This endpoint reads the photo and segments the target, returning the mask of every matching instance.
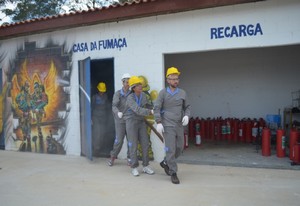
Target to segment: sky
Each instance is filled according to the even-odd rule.
[[[5,15],[5,14],[0,11],[0,17],[1,21],[0,19],[0,25],[1,25],[5,22],[11,23],[12,22],[11,18],[10,18],[6,16]],[[8,5],[7,3],[5,7],[8,8],[12,9],[15,8],[16,4],[13,4],[9,3]]]

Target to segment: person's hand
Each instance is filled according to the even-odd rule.
[[[188,116],[184,116],[182,120],[182,125],[185,126],[188,124],[189,120]]]
[[[122,112],[118,112],[118,114],[117,114],[120,119],[123,117],[123,113]]]
[[[163,125],[160,123],[158,123],[156,127],[157,132],[158,132],[162,135],[163,135],[164,129]]]
[[[150,113],[152,116],[154,114],[154,110],[151,110]]]

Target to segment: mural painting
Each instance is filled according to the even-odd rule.
[[[19,151],[23,151],[54,154],[65,154],[64,142],[67,130],[66,127],[66,121],[70,108],[69,95],[70,89],[69,85],[70,75],[70,60],[71,58],[69,54],[63,54],[63,46],[48,46],[41,49],[36,47],[34,42],[32,43],[25,43],[25,49],[18,51],[13,68],[11,68],[11,82],[10,97],[13,122],[13,133],[7,138],[13,138],[15,146]]]

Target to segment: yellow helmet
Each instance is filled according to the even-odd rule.
[[[129,86],[131,87],[137,84],[142,84],[142,82],[140,78],[136,76],[131,76],[131,78],[129,80]]]
[[[180,75],[180,73],[177,68],[173,67],[169,67],[171,68],[168,68],[166,76],[167,77],[171,74],[175,74]]]
[[[149,87],[148,81],[146,77],[141,75],[142,76],[137,76],[141,79],[143,90],[144,91],[149,91],[150,89],[150,85]]]
[[[156,90],[152,90],[150,93],[150,96],[152,101],[156,100],[158,96],[158,92]]]
[[[97,89],[101,92],[106,92],[106,84],[103,82],[99,82],[97,86]]]

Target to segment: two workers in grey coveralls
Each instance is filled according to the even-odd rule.
[[[139,177],[137,151],[138,142],[141,143],[143,156],[143,172],[149,174],[154,174],[154,171],[149,166],[149,156],[148,152],[149,144],[149,138],[147,132],[147,126],[143,118],[153,113],[157,125],[156,130],[164,136],[165,144],[165,158],[160,164],[164,169],[165,173],[170,176],[172,183],[179,184],[180,182],[177,176],[178,167],[177,166],[176,159],[182,154],[184,146],[184,131],[183,126],[188,125],[190,114],[190,105],[185,91],[178,88],[180,71],[174,67],[169,67],[166,75],[168,87],[161,90],[157,99],[154,105],[154,110],[151,108],[147,108],[147,99],[142,90],[142,84],[141,79],[136,76],[132,76],[129,80],[129,84],[131,92],[123,103],[126,102],[126,107],[119,108],[112,111],[121,119],[122,117],[125,121],[129,152],[130,154],[132,174]],[[114,163],[114,161],[121,149],[123,142],[125,130],[117,136],[114,148],[111,153],[111,159],[107,162],[111,167]]]
[[[154,174],[154,172],[149,166],[149,156],[148,152],[149,144],[149,139],[147,131],[147,127],[144,120],[144,116],[148,116],[149,114],[153,114],[153,110],[146,108],[148,101],[146,96],[142,90],[142,82],[140,78],[136,76],[132,76],[131,78],[129,74],[124,74],[122,78],[123,86],[121,90],[117,91],[114,95],[113,99],[112,108],[115,118],[116,137],[113,148],[111,152],[111,158],[107,162],[109,166],[113,166],[114,162],[118,155],[122,147],[125,135],[126,135],[128,143],[128,151],[127,156],[129,165],[132,169],[132,174],[135,176],[139,176],[138,166],[139,166],[137,155],[137,151],[138,143],[140,143],[142,148],[143,156],[143,172],[149,174]],[[131,90],[129,92],[129,85]]]

